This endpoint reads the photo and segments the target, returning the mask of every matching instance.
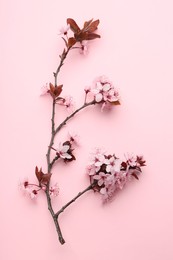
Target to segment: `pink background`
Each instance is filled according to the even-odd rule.
[[[56,259],[67,260],[91,259],[146,260],[173,260],[173,255],[173,199],[172,147],[173,143],[172,105],[173,85],[172,69],[173,65],[173,20],[172,15],[173,5],[171,0],[133,0],[83,1],[14,0],[0,0],[1,68],[0,86],[1,146],[1,175],[0,204],[1,210],[0,233],[1,245],[0,260]],[[122,99],[122,104],[109,114],[100,112],[98,108],[88,108],[73,119],[59,136],[65,136],[69,129],[75,130],[81,135],[82,146],[76,150],[77,161],[69,165],[57,165],[53,179],[58,181],[60,188],[60,194],[53,204],[58,208],[87,186],[89,181],[85,174],[85,169],[91,149],[96,146],[103,146],[108,151],[122,157],[125,152],[142,153],[148,161],[139,182],[135,181],[119,194],[111,204],[103,206],[100,197],[90,192],[75,203],[61,216],[60,220],[66,244],[61,246],[58,241],[53,222],[49,214],[44,196],[40,196],[35,203],[21,196],[18,190],[18,182],[26,176],[32,181],[35,181],[34,170],[36,164],[46,169],[45,155],[50,135],[50,118],[51,100],[47,97],[40,98],[40,89],[46,82],[53,81],[52,72],[57,68],[58,58],[64,44],[58,35],[59,30],[66,22],[66,17],[72,17],[81,25],[92,17],[101,21],[99,32],[102,36],[101,40],[96,40],[90,44],[89,54],[84,58],[76,51],[70,54],[59,78],[59,83],[64,83],[64,94],[72,94],[78,107],[82,103],[84,97],[83,88],[92,82],[95,77],[104,74],[108,76],[119,89]],[[66,112],[61,111],[60,119],[66,116]]]

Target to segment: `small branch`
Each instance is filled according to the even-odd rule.
[[[91,184],[85,189],[81,192],[80,192],[71,200],[60,209],[55,215],[57,218],[58,220],[59,215],[69,206],[74,202],[85,193],[90,190],[93,189],[94,185],[95,187],[95,182]]]
[[[46,156],[47,158],[47,163],[48,171],[49,173],[52,167],[51,163],[50,162],[50,157],[51,147],[52,147],[54,143],[55,133],[55,107],[56,103],[54,99],[52,105],[52,111],[51,126],[51,138],[48,148]]]
[[[68,51],[63,52],[61,56],[60,55],[61,58],[60,63],[55,73],[54,72],[55,82],[55,86],[57,86],[57,77],[60,71],[60,70],[64,63],[64,61],[66,58],[71,48],[70,46],[67,50]]]
[[[55,131],[55,136],[67,122],[69,120],[76,114],[81,110],[91,105],[94,105],[96,102],[94,100],[88,103],[86,103],[78,109],[76,110],[69,116],[57,127]]]
[[[51,163],[50,161],[50,167],[52,170],[52,168],[54,164],[59,158],[60,158],[57,154],[54,159],[53,159]]]

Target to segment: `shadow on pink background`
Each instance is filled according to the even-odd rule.
[[[39,1],[2,0],[0,4],[1,60],[0,94],[1,136],[1,192],[0,201],[1,209],[0,260],[59,259],[77,259],[160,260],[173,260],[173,230],[172,221],[173,217],[172,160],[173,133],[172,114],[173,79],[172,75],[173,61],[173,34],[172,1],[166,0],[126,1],[92,1],[82,2],[78,0],[65,2],[43,0]],[[89,181],[85,173],[85,168],[92,148],[98,146],[105,147],[107,151],[121,157],[127,152],[143,154],[148,162],[139,181],[134,181],[119,194],[111,204],[103,206],[98,194],[88,193],[67,209],[60,219],[61,225],[66,242],[63,246],[59,244],[54,226],[43,195],[34,203],[21,196],[18,190],[18,182],[26,176],[31,180],[35,181],[34,171],[35,165],[46,167],[45,156],[50,134],[50,118],[51,100],[47,97],[40,98],[40,89],[45,83],[53,80],[53,72],[56,68],[64,44],[58,35],[60,27],[65,25],[67,16],[73,18],[82,26],[83,22],[92,18],[101,20],[99,31],[102,37],[90,44],[89,53],[85,58],[76,51],[70,54],[59,76],[59,83],[64,83],[64,93],[73,95],[78,107],[82,104],[84,96],[84,87],[92,82],[95,77],[105,74],[115,83],[121,93],[122,105],[114,109],[110,114],[102,113],[96,108],[88,108],[72,120],[60,135],[65,136],[69,129],[76,130],[81,136],[82,146],[76,150],[77,161],[67,166],[56,165],[54,178],[59,181],[60,195],[52,203],[58,208],[87,186]],[[59,117],[61,119],[67,115],[64,111]]]

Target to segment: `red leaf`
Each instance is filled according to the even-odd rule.
[[[68,40],[68,47],[73,47],[71,46],[75,45],[76,41],[77,40],[73,37],[70,37]]]
[[[139,179],[137,175],[134,171],[131,175],[137,179],[138,181]]]
[[[55,89],[54,85],[51,83],[49,83],[50,92],[53,93],[54,93],[54,89]]]
[[[60,86],[56,86],[54,90],[54,94],[56,98],[57,97],[61,94],[63,85],[58,85]]]
[[[50,173],[46,173],[48,174],[43,174],[41,181],[41,183],[46,184],[49,182],[52,174]]]
[[[86,40],[92,40],[98,38],[100,38],[100,35],[93,33],[88,33],[85,39]]]
[[[110,102],[111,105],[120,105],[120,101],[118,100],[116,101]]]
[[[90,20],[85,22],[83,28],[84,29],[88,27],[91,23],[93,20],[93,19]]]
[[[38,170],[38,168],[36,165],[35,172],[36,176],[39,182],[41,181],[43,174],[42,169]]]
[[[67,24],[69,24],[71,29],[74,33],[78,33],[80,30],[79,26],[77,24],[72,18],[68,18],[67,20]]]
[[[91,33],[92,33],[96,30],[97,30],[98,25],[100,21],[99,20],[95,20],[97,21],[94,21],[84,28],[83,29],[83,30],[88,32]],[[92,21],[91,19],[90,21]]]

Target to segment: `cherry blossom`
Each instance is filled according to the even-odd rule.
[[[39,186],[35,184],[30,184],[26,178],[24,181],[23,179],[23,181],[19,183],[19,187],[23,193],[23,194],[28,196],[32,199],[36,198],[39,190],[40,190]]]
[[[63,27],[61,27],[60,32],[59,34],[63,35],[67,35],[69,28],[70,30],[70,25],[68,23],[67,26]]]
[[[70,139],[70,143],[73,144],[78,145],[79,147],[80,143],[80,138],[78,134],[77,133],[73,131],[69,131],[68,134]]]
[[[49,188],[49,193],[51,197],[55,197],[59,195],[59,187],[57,183],[54,184],[54,185]]]
[[[71,159],[72,157],[73,156],[69,153],[68,152],[70,149],[70,145],[65,145],[61,143],[59,143],[59,146],[56,150],[57,155],[63,159]]]
[[[94,154],[93,152],[89,163],[87,167],[87,173],[90,177],[90,181],[95,184],[94,189],[95,190],[99,192],[102,196],[104,202],[110,201],[114,196],[118,190],[122,190],[126,183],[132,179],[132,177],[134,177],[138,180],[138,175],[141,171],[140,167],[145,165],[145,160],[144,162],[143,157],[135,156],[126,158],[124,161],[118,158],[114,155],[107,155],[104,151],[100,149],[96,149]],[[139,161],[139,163],[136,162]]]
[[[98,103],[102,102],[109,103],[116,102],[116,101],[118,102],[120,98],[119,95],[118,91],[116,90],[114,86],[106,77],[102,76],[95,80],[92,90],[93,94],[94,94],[95,100]]]
[[[74,111],[75,106],[74,102],[73,97],[69,95],[70,96],[66,96],[63,101],[63,105],[66,106],[68,112],[71,113]]]
[[[49,85],[48,84],[47,82],[46,85],[44,85],[41,89],[41,94],[39,95],[43,96],[49,93],[50,89]]]
[[[109,157],[111,158],[105,160],[105,164],[107,165],[106,168],[106,172],[111,172],[113,175],[115,172],[119,172],[121,168],[122,160],[119,159],[114,157],[113,155],[112,157]]]

